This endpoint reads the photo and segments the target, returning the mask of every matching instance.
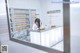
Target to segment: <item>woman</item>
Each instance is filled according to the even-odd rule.
[[[41,26],[41,22],[39,18],[36,18],[34,24],[33,23],[33,28],[31,29],[35,30],[39,30]]]

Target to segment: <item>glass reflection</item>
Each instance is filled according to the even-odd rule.
[[[52,2],[51,0],[8,0],[8,8],[9,14],[8,12],[9,16],[9,22],[11,34],[11,38],[14,38],[22,41],[29,42],[31,43],[40,45],[52,48],[55,48],[53,47],[57,45],[62,42],[63,42],[63,5],[61,3],[57,4],[53,3]],[[63,46],[61,46],[62,51],[61,49],[62,52],[63,50]],[[54,0],[52,1],[54,2]]]

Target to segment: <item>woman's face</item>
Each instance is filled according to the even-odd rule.
[[[37,25],[38,25],[38,22],[34,23]]]

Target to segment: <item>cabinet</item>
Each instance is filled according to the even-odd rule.
[[[59,28],[55,28],[41,33],[41,45],[49,47],[55,46],[54,45],[63,40],[63,27],[57,27]]]
[[[46,31],[38,32],[30,32],[31,38],[31,43],[32,43],[44,46],[48,47],[52,47],[56,44],[63,40],[63,27],[56,27],[58,28],[54,28]]]
[[[31,43],[32,43],[36,44],[41,45],[41,37],[40,32],[30,32],[30,37],[31,35],[30,40],[31,38]]]

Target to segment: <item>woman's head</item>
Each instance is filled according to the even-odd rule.
[[[41,19],[37,18],[35,19],[35,23],[38,27],[39,29],[40,27],[40,20]]]

